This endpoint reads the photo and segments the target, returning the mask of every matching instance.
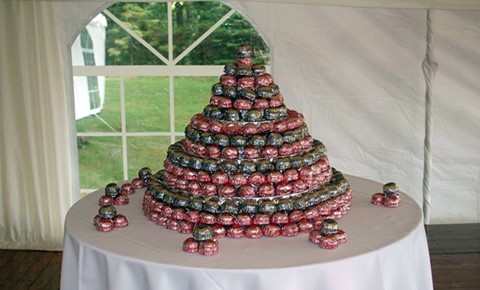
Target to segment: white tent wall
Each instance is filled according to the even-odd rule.
[[[426,51],[426,10],[402,9],[355,8],[317,5],[231,1],[227,3],[252,22],[271,47],[272,73],[285,96],[288,105],[304,113],[312,135],[326,143],[332,165],[343,172],[383,182],[394,181],[421,205],[422,199],[425,82],[421,65]],[[480,108],[479,94],[480,62],[478,50],[480,39],[480,11],[445,11],[434,11],[435,23],[434,48],[439,67],[434,84],[433,101],[434,121],[432,139],[433,160],[431,182],[431,224],[480,222],[480,135],[478,131]],[[73,24],[75,20],[85,26],[85,19],[105,7],[105,3],[62,3],[62,18],[68,19],[73,29],[63,31],[67,41],[82,27]]]
[[[432,181],[432,221],[444,223],[469,221],[479,222],[480,210],[480,97],[480,11],[436,11],[436,18],[434,44],[436,52],[436,58],[440,65],[435,78],[433,100],[434,122],[432,137],[433,152]]]

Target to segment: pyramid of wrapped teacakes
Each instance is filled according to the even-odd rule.
[[[227,236],[233,238],[245,237],[256,238],[263,236],[293,236],[299,233],[309,233],[314,227],[318,228],[324,218],[340,218],[349,211],[352,194],[347,181],[341,173],[330,166],[325,146],[309,134],[303,115],[286,107],[280,89],[262,64],[252,64],[252,51],[250,46],[238,46],[236,63],[224,65],[224,73],[212,87],[210,103],[204,108],[203,113],[194,115],[185,130],[185,138],[169,147],[163,170],[159,171],[150,179],[143,203],[144,214],[152,221],[182,233],[191,233],[195,225],[206,224],[211,226],[217,237]]]

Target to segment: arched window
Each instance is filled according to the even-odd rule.
[[[104,65],[99,64],[96,57],[95,39],[91,37],[94,56],[86,55],[87,50],[82,50],[84,63],[74,63],[73,72],[75,78],[85,77],[92,80],[102,77],[105,83],[103,88],[99,86],[99,95],[105,95],[102,109],[88,116],[77,119],[77,132],[80,161],[80,183],[84,193],[103,186],[109,182],[130,179],[136,176],[141,167],[147,166],[154,170],[160,169],[169,145],[183,136],[183,131],[193,114],[201,112],[209,100],[211,87],[222,73],[224,64],[233,61],[231,57],[238,45],[247,43],[252,45],[258,62],[269,64],[269,49],[259,34],[246,19],[229,7],[219,2],[195,1],[189,2],[115,3],[101,13],[106,19],[104,46]],[[89,63],[86,59],[93,59],[95,63]],[[72,60],[75,52],[72,47]],[[83,32],[78,36],[82,39]]]

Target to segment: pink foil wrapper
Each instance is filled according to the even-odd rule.
[[[216,223],[217,221],[217,219],[215,215],[210,213],[206,213],[204,212],[200,214],[200,222],[203,223],[210,225],[212,225]]]
[[[263,230],[263,234],[268,237],[277,237],[281,235],[281,230],[279,226],[275,224],[272,224],[265,226]]]
[[[189,181],[187,188],[187,190],[188,192],[196,195],[200,193],[201,191],[201,187],[200,183],[199,183],[195,181]]]
[[[196,223],[200,221],[200,213],[198,211],[192,210],[194,211],[188,211],[186,214],[186,221],[193,223]]]
[[[235,225],[231,227],[227,230],[227,237],[236,239],[244,237],[244,232],[243,227],[238,225]]]
[[[151,211],[149,215],[148,214],[149,221],[156,222],[161,215],[157,212]]]
[[[112,197],[105,195],[104,195],[99,198],[99,206],[110,205],[114,205],[115,203],[114,197],[113,199]]]
[[[275,195],[275,187],[269,183],[265,183],[261,185],[258,190],[258,196],[263,197],[271,197]]]
[[[198,242],[192,237],[188,238],[183,242],[183,251],[190,253],[194,253],[198,252],[199,248]]]
[[[228,184],[225,184],[218,189],[218,194],[224,197],[231,197],[235,196],[235,188],[232,184],[226,183]]]
[[[316,207],[320,215],[325,216],[329,215],[330,214],[330,210],[327,204],[323,202],[316,206]]]
[[[259,75],[255,78],[255,85],[258,86],[268,86],[272,84],[273,82],[273,78],[270,74],[266,73],[265,74]]]
[[[199,253],[206,256],[212,256],[217,254],[219,249],[218,244],[219,243],[213,240],[205,240],[207,241],[202,241],[199,246]]]
[[[241,77],[237,82],[237,87],[244,88],[253,88],[254,86],[255,79],[252,77]]]
[[[215,120],[210,120],[210,131],[213,132],[218,133],[222,132],[223,128],[223,124],[219,121]]]
[[[129,200],[128,196],[124,195],[120,195],[114,198],[115,204],[115,205],[120,206],[126,205],[129,204]]]
[[[101,218],[97,223],[96,225],[96,229],[99,231],[104,232],[108,232],[114,229],[114,222],[110,219],[105,218]]]
[[[93,225],[96,227],[99,222],[100,222],[101,218],[99,215],[96,215],[95,218],[94,216]]]
[[[185,210],[182,208],[175,208],[177,209],[173,209],[171,217],[176,220],[184,220],[186,217]]]
[[[250,110],[252,108],[252,104],[249,100],[243,99],[238,99],[234,101],[233,106],[235,109],[242,110]]]
[[[327,249],[329,250],[337,248],[338,244],[338,242],[335,236],[336,235],[329,235],[325,236],[322,236],[319,241],[319,247],[323,249]]]
[[[283,181],[283,176],[281,172],[277,171],[272,171],[267,175],[266,180],[269,183],[278,183]]]
[[[199,171],[197,175],[197,180],[200,182],[207,182],[211,181],[211,177],[210,174],[209,174],[205,171]]]
[[[265,109],[269,107],[270,105],[268,100],[264,99],[258,99],[260,98],[254,100],[253,107],[256,109]],[[267,132],[266,130],[265,132]]]
[[[295,223],[301,220],[305,217],[302,211],[296,210],[292,210],[294,211],[290,212],[289,216],[288,216],[290,224],[291,223]]]
[[[302,180],[295,180],[293,181],[292,182],[292,188],[293,192],[301,192],[305,191],[308,187],[308,185]]]
[[[247,226],[252,224],[252,220],[250,216],[251,215],[245,214],[238,214],[234,222],[236,226],[237,225],[242,226]]]
[[[124,215],[120,214],[117,214],[113,220],[115,229],[116,228],[120,228],[128,226],[128,224],[129,224],[127,219]]]
[[[253,218],[252,223],[255,225],[266,225],[270,224],[270,216],[267,214],[256,214]]]
[[[161,202],[158,201],[156,202],[151,206],[151,210],[154,212],[161,213],[164,206],[165,205]]]
[[[276,187],[276,195],[283,195],[290,194],[292,191],[292,186],[290,183],[283,181],[279,183],[278,183]]]
[[[318,244],[320,242],[322,235],[321,236],[321,231],[318,229],[314,229],[310,231],[309,236],[309,240],[313,243]]]
[[[283,144],[278,150],[278,154],[281,156],[289,156],[293,154],[293,145],[286,143],[287,144]]]
[[[289,223],[289,218],[287,214],[285,213],[279,212],[272,214],[271,222],[274,224],[285,224]]]
[[[191,234],[193,230],[193,224],[191,222],[185,221],[180,221],[179,224],[178,228],[178,232],[184,234]]]
[[[233,225],[235,221],[235,217],[231,214],[229,213],[220,213],[222,214],[218,215],[217,220],[218,224],[223,225]]]
[[[299,230],[298,226],[294,223],[290,223],[285,225],[282,227],[282,235],[288,237],[296,236],[299,234]]]
[[[164,206],[162,209],[160,216],[163,217],[167,217],[168,219],[171,215],[173,211],[173,209],[172,208],[168,206]]]
[[[324,220],[322,216],[320,216],[318,217],[313,219],[312,222],[314,228],[320,228]]]
[[[229,179],[228,174],[222,171],[216,171],[212,176],[212,181],[214,184],[218,184],[221,185],[227,183]]]
[[[216,106],[218,106],[218,102],[221,97],[219,96],[211,96],[210,100],[210,104]]]
[[[125,195],[130,195],[135,193],[135,187],[130,183],[124,183],[121,187],[121,193]]]
[[[274,123],[274,126],[273,131],[278,132],[283,132],[287,130],[288,129],[287,126],[287,122],[282,120],[283,121],[278,121]]]
[[[197,179],[197,171],[191,168],[186,168],[184,171],[184,176],[186,180],[191,181],[196,181]]]
[[[230,180],[229,180],[231,184],[236,186],[243,185],[247,184],[247,177],[242,173],[236,173],[231,176],[230,175]]]
[[[270,107],[276,107],[281,106],[284,102],[283,96],[281,95],[275,95],[270,99],[269,104]],[[288,123],[287,126],[288,128]]]
[[[179,221],[173,219],[169,219],[167,222],[166,227],[168,229],[177,231],[179,228]]]
[[[318,211],[315,207],[310,207],[306,209],[305,208],[304,215],[306,219],[313,219],[320,216],[319,212]]]
[[[256,191],[254,187],[247,185],[243,185],[245,186],[241,186],[239,190],[239,196],[246,198],[251,198],[256,196]]]
[[[217,238],[222,238],[226,236],[226,231],[225,227],[219,224],[215,224],[211,226],[214,233],[214,237]]]
[[[345,232],[343,230],[339,230],[336,235],[336,238],[339,244],[342,244],[346,242],[347,240],[347,236]]]
[[[262,173],[258,172],[254,172],[256,173],[252,173],[248,178],[248,183],[253,185],[257,185],[262,184],[265,182],[265,177]]]
[[[218,100],[218,107],[224,109],[231,108],[233,107],[232,100],[230,98],[224,97],[220,97]],[[200,128],[197,129],[201,130]]]
[[[132,182],[133,187],[137,188],[135,189],[140,189],[146,186],[146,185],[143,179],[137,178],[133,178],[131,184]]]
[[[243,125],[241,129],[241,133],[245,134],[246,135],[253,135],[257,133],[258,133],[258,128],[255,124],[251,123],[246,123],[248,124]]]
[[[268,144],[266,147],[265,145],[261,151],[262,156],[265,158],[270,158],[277,157],[278,155],[278,149],[272,146],[268,146]]]
[[[238,159],[238,149],[232,146],[226,146],[222,151],[222,157],[226,159]]]
[[[393,195],[395,196],[385,197],[383,201],[383,205],[390,208],[394,208],[399,206],[400,202],[400,197],[397,195]]]
[[[169,221],[169,218],[165,217],[161,217],[161,215],[156,221],[155,223],[160,226],[166,226],[168,221]]]
[[[247,238],[255,239],[259,238],[263,236],[263,233],[261,227],[257,225],[252,225],[247,228],[246,228],[244,233]]]
[[[202,185],[201,194],[205,195],[206,196],[212,196],[216,195],[217,191],[216,185],[214,183],[210,182],[207,182]]]
[[[220,76],[220,81],[223,86],[235,86],[237,82],[236,78],[234,76],[226,74],[224,74]]]
[[[383,204],[383,193],[376,193],[372,195],[371,200],[371,204],[375,205],[379,205]]]
[[[295,153],[299,153],[303,151],[303,149],[300,142],[298,141],[296,141],[292,143],[293,152]]]
[[[304,219],[299,222],[298,223],[299,232],[302,233],[309,233],[313,228],[313,223],[307,220]]]

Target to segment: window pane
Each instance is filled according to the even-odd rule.
[[[174,81],[175,101],[175,132],[183,132],[185,128],[190,121],[193,115],[202,112],[204,107],[209,103],[211,88],[214,83],[218,82],[218,77],[176,77]]]
[[[125,97],[127,132],[148,132],[150,131],[165,132],[170,132],[169,95],[169,82],[167,77],[133,77],[125,80]]]
[[[168,40],[167,17],[167,3],[116,3],[107,9],[128,27],[165,57],[168,58]],[[135,39],[116,23],[108,17],[108,24],[106,32],[106,42],[107,52],[106,61],[107,65],[166,65],[161,60]]]
[[[105,77],[105,93],[103,107],[95,107],[96,110],[91,110],[91,101],[88,89],[88,77],[74,77],[75,97],[75,108],[77,120],[77,132],[121,132],[120,96],[120,83],[118,77]],[[98,88],[98,96],[102,96],[101,87],[98,80],[97,82]],[[96,102],[101,101],[97,99]]]
[[[167,150],[170,145],[170,137],[127,137],[128,159],[128,169],[129,179],[137,177],[139,169],[145,167],[149,167],[152,171],[154,173],[163,168],[163,163],[166,157]]]
[[[173,53],[175,58],[180,54],[209,29],[229,11],[231,10],[229,7],[219,2],[209,1],[195,1],[191,2],[175,2],[172,13],[174,49]]]
[[[104,187],[106,184],[123,180],[122,153],[122,145],[121,138],[117,137],[78,137],[77,140],[79,151],[80,175],[80,184],[81,188],[91,189]]]
[[[236,61],[231,57],[234,56],[238,45],[247,44],[251,45],[254,52],[254,62],[265,64],[269,64],[269,48],[255,29],[251,26],[249,22],[237,13],[235,13],[178,63],[182,65],[222,65]]]

